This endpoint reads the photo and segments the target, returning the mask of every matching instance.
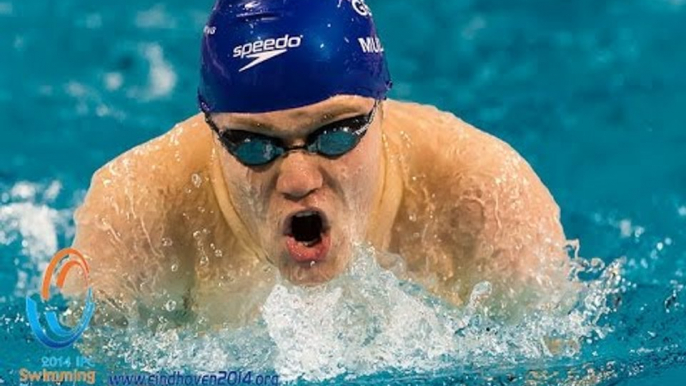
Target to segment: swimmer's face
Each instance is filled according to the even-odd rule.
[[[360,129],[362,119],[373,116],[358,144],[348,152],[337,157],[327,157],[302,150],[291,151],[267,164],[259,166],[247,166],[230,153],[215,135],[215,147],[220,160],[229,193],[242,221],[264,249],[271,263],[277,266],[284,277],[296,284],[311,285],[328,281],[344,271],[351,259],[353,243],[363,241],[367,231],[368,219],[374,207],[380,185],[380,169],[382,153],[381,123],[382,119],[382,105],[378,105],[375,114],[369,115],[375,106],[374,99],[351,96],[338,96],[320,103],[300,108],[258,114],[230,113],[212,114],[211,119],[218,130],[241,130],[241,136],[259,134],[280,140],[284,147],[303,146],[321,127],[334,128],[346,127],[350,130]]]

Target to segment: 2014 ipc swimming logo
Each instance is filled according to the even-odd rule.
[[[41,327],[40,316],[37,302],[27,296],[26,301],[26,311],[30,327],[37,339],[46,346],[55,349],[64,348],[70,346],[80,337],[87,327],[95,311],[95,304],[92,297],[92,289],[89,284],[84,310],[80,320],[73,328],[66,328],[61,324],[56,313],[52,311],[46,312],[44,316],[47,323],[46,331]],[[58,265],[63,262],[57,276],[56,284],[58,288],[62,289],[68,274],[73,268],[79,268],[89,283],[89,265],[82,254],[73,248],[67,248],[55,254],[48,266],[44,275],[41,290],[41,298],[44,303],[50,300],[50,286]],[[72,260],[71,256],[76,256]]]

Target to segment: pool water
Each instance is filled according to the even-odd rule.
[[[566,315],[538,314],[515,326],[492,325],[478,299],[489,291],[487,284],[474,289],[472,306],[453,311],[415,288],[410,288],[369,262],[370,251],[362,250],[353,271],[317,294],[279,284],[266,300],[260,324],[237,331],[218,331],[204,335],[191,331],[88,331],[81,340],[102,341],[99,350],[77,345],[59,355],[109,356],[107,363],[97,364],[103,371],[177,369],[196,371],[245,366],[300,383],[348,384],[617,384],[626,385],[679,384],[686,375],[686,311],[683,305],[686,259],[686,135],[683,123],[686,116],[686,46],[680,37],[686,34],[686,0],[513,0],[509,1],[369,0],[385,45],[395,84],[393,97],[436,105],[509,142],[531,163],[560,204],[567,238],[579,240],[579,281],[584,285],[574,311]],[[52,354],[35,340],[24,317],[25,295],[37,292],[41,273],[54,252],[69,245],[74,232],[71,215],[83,198],[93,171],[121,152],[162,133],[197,111],[195,103],[200,32],[213,1],[171,1],[0,0],[0,335],[0,384],[17,384],[19,367],[40,367],[41,357]],[[553,334],[583,343],[552,354],[541,341]],[[315,349],[324,359],[317,361],[302,354]],[[339,318],[357,322],[341,330]],[[408,322],[419,334],[404,334]],[[384,302],[376,293],[390,294]],[[355,339],[374,336],[373,342]]]

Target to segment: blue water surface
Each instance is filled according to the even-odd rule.
[[[686,0],[402,0],[369,0],[382,36],[395,84],[392,97],[436,105],[507,141],[530,162],[560,204],[567,238],[580,240],[582,257],[598,257],[608,263],[624,257],[624,276],[630,284],[615,312],[603,321],[614,329],[604,340],[585,347],[577,358],[558,362],[522,363],[514,367],[470,368],[461,363],[433,375],[381,374],[355,381],[361,384],[522,384],[542,368],[557,373],[541,383],[557,383],[569,376],[606,371],[599,384],[640,385],[676,385],[686,378],[686,342],[682,286],[686,269],[686,48]],[[195,99],[200,35],[212,0],[184,1],[0,0],[0,334],[0,384],[16,384],[16,369],[45,355],[23,320],[23,294],[38,281],[40,271],[55,250],[68,245],[73,234],[71,215],[83,196],[93,172],[116,155],[162,133],[197,111]]]

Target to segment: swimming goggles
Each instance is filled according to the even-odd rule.
[[[376,101],[371,111],[366,115],[349,118],[328,124],[316,130],[308,136],[304,145],[288,147],[284,146],[281,139],[251,132],[240,130],[227,130],[221,131],[210,118],[209,114],[205,114],[205,120],[210,127],[218,136],[224,147],[241,163],[246,166],[260,166],[268,164],[289,152],[299,150],[305,150],[310,153],[317,154],[330,158],[337,158],[353,150],[359,143],[367,131],[374,119],[378,105],[378,101]]]

